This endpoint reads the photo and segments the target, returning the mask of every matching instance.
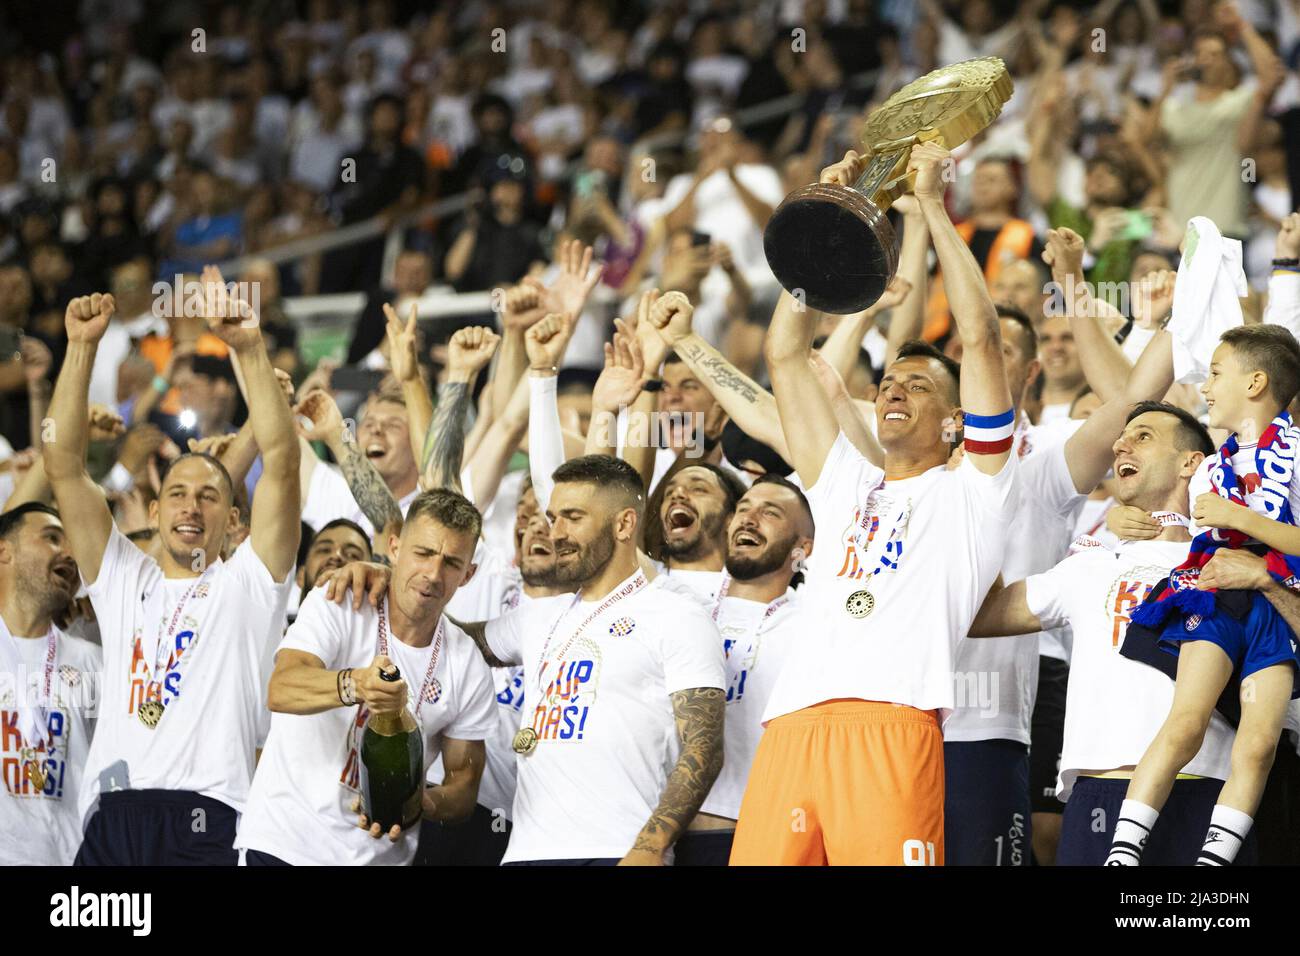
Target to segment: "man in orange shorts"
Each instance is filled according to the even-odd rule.
[[[933,240],[964,346],[963,369],[924,342],[907,343],[885,373],[876,405],[877,442],[862,428],[850,440],[808,362],[815,318],[784,293],[770,325],[765,352],[788,448],[813,510],[818,535],[799,608],[809,617],[802,642],[791,650],[764,714],[766,725],[742,803],[731,864],[942,865],[944,786],[942,720],[954,705],[953,654],[998,574],[1019,493],[1016,461],[1011,454],[1014,414],[1004,368],[999,321],[978,265],[944,211],[942,170],[949,153],[934,143],[914,146],[908,167],[916,172],[915,196]],[[821,182],[853,183],[862,172],[863,160],[852,152],[822,173]],[[964,429],[965,454],[957,468],[946,468],[957,426]]]

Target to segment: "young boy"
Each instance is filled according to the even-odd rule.
[[[1107,865],[1139,865],[1145,844],[1179,771],[1199,752],[1215,703],[1234,677],[1241,682],[1240,720],[1231,758],[1231,772],[1220,793],[1197,865],[1229,865],[1253,822],[1296,682],[1296,637],[1270,602],[1257,591],[1217,590],[1215,570],[1205,566],[1218,548],[1245,548],[1265,556],[1269,573],[1286,587],[1296,586],[1300,551],[1300,479],[1295,466],[1300,434],[1285,409],[1300,387],[1300,345],[1289,331],[1274,325],[1238,326],[1222,334],[1202,390],[1209,410],[1209,425],[1233,432],[1217,454],[1206,459],[1190,483],[1193,541],[1187,559],[1136,609],[1121,653],[1165,669],[1149,652],[1153,645],[1177,658],[1174,699],[1168,717],[1137,766],[1121,808]]]

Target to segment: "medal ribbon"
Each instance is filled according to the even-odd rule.
[[[164,677],[179,665],[178,654],[174,640],[185,606],[201,584],[205,582],[216,568],[215,564],[208,567],[186,591],[177,604],[164,632],[161,610],[164,599],[164,584],[160,583],[145,599],[147,612],[152,611],[148,619],[159,620],[148,680],[142,702],[155,699],[161,704],[161,681],[157,679],[160,658],[165,650],[168,654],[162,673]]]
[[[768,604],[754,636],[754,641],[757,642],[766,627],[769,620],[779,609],[789,602],[789,594],[784,594]],[[714,624],[717,624],[723,602],[727,594],[731,580],[730,575],[724,572],[723,580],[711,616]]]
[[[426,692],[432,681],[438,662],[443,641],[446,618],[441,616],[433,639],[430,660],[421,685],[414,712],[418,722],[421,707],[424,701]],[[389,657],[386,615],[387,598],[378,606],[378,655]]]
[[[28,707],[25,702],[27,691],[24,665],[14,636],[0,616],[0,665],[14,675],[16,708],[18,713],[19,730],[23,749],[34,749],[37,741],[49,743],[48,712],[52,695],[52,679],[56,668],[57,646],[57,634],[52,624],[46,635],[46,651],[44,663],[41,696],[34,706]]]
[[[868,583],[884,569],[897,570],[903,550],[903,539],[910,516],[912,500],[908,499],[900,509],[886,540],[883,551],[874,568],[862,578],[855,574],[854,579]],[[860,572],[868,566],[867,555],[871,546],[862,546],[861,541],[864,532],[863,517],[859,514],[851,540],[858,563]],[[883,481],[868,494],[868,500],[883,487]],[[868,522],[879,519],[878,515],[865,519]]]
[[[611,594],[583,620],[557,653],[557,658],[563,660],[565,654],[590,623],[613,605],[650,584],[639,567],[636,574],[626,583]],[[553,624],[544,643],[539,659],[539,672],[537,686],[540,696],[544,688],[544,676],[547,665],[546,653],[560,623],[573,609],[581,599],[581,591],[575,594],[572,602]]]

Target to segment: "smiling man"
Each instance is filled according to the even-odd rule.
[[[0,865],[65,866],[71,864],[82,839],[78,800],[93,726],[95,687],[101,668],[101,650],[89,642],[63,633],[53,621],[67,612],[80,583],[61,522],[52,507],[29,502],[0,515],[0,764],[5,768],[0,793]]]
[[[722,573],[727,553],[727,527],[746,488],[736,476],[718,465],[696,464],[681,469],[665,480],[658,515],[662,537],[661,557],[665,573],[671,575],[706,600],[715,600],[722,582]]]
[[[956,649],[1000,567],[1019,496],[1017,460],[1011,454],[1014,413],[1004,365],[1000,326],[978,264],[948,218],[943,202],[946,151],[933,143],[913,147],[908,167],[916,173],[915,196],[932,235],[964,346],[964,369],[926,345],[904,348],[883,377],[876,405],[877,432],[886,457],[884,469],[871,464],[845,436],[808,360],[816,324],[788,293],[782,293],[764,347],[786,442],[819,529],[818,547],[806,565],[808,595],[800,603],[802,641],[790,652],[763,714],[766,724],[742,802],[731,862],[744,865],[942,865],[944,861],[944,772],[942,720],[954,705],[953,672]],[[865,161],[854,152],[822,172],[821,181],[849,184],[861,175]],[[964,420],[966,453],[957,469],[946,468],[956,420]]]
[[[727,682],[724,766],[687,834],[677,844],[676,865],[728,865],[737,817],[763,727],[761,720],[768,698],[788,655],[799,639],[802,620],[795,613],[797,593],[789,588],[793,576],[812,552],[814,531],[811,509],[801,489],[784,478],[770,473],[757,478],[738,503],[729,526],[725,579],[711,611],[726,654]]]
[[[419,472],[410,441],[405,401],[399,393],[384,392],[371,395],[363,409],[354,436],[350,432],[328,394],[309,395],[300,406],[300,413],[312,418],[314,428],[308,437],[324,439],[341,467],[338,471],[304,450],[301,483],[304,504],[301,519],[316,529],[341,516],[349,519],[374,536],[377,517],[391,518],[390,495],[403,515],[419,491]]]
[[[267,699],[273,715],[270,733],[250,794],[237,842],[249,865],[410,864],[416,852],[415,827],[383,833],[359,829],[353,803],[359,793],[360,735],[370,714],[412,712],[422,735],[425,769],[441,755],[446,777],[440,785],[423,790],[422,819],[459,820],[472,814],[484,762],[484,741],[494,728],[491,678],[472,641],[442,614],[449,598],[476,572],[472,560],[481,526],[480,514],[462,495],[444,488],[417,495],[401,531],[387,542],[393,570],[379,606],[360,600],[335,605],[319,589],[310,594],[278,649]],[[396,682],[380,678],[396,666],[401,676]]]
[[[636,541],[645,501],[641,480],[633,466],[612,456],[592,455],[570,460],[557,469],[547,511],[556,558],[555,585],[579,589],[577,594],[542,598],[490,622],[466,625],[490,666],[523,666],[525,703],[513,744],[519,759],[514,821],[505,863],[584,865],[663,865],[713,785],[723,761],[724,682],[722,649],[716,629],[696,597],[667,575],[648,580],[639,565]]]
[[[307,550],[307,558],[299,570],[298,582],[301,587],[300,605],[315,586],[318,578],[349,563],[369,560],[371,556],[370,542],[364,530],[357,524],[345,518],[339,518],[328,523],[313,536]]]
[[[162,476],[159,496],[149,510],[159,535],[159,560],[145,554],[116,529],[105,497],[86,471],[87,391],[98,344],[116,307],[111,296],[97,294],[72,300],[64,318],[70,346],[48,411],[57,437],[43,446],[45,468],[64,518],[67,536],[98,618],[105,653],[102,704],[80,801],[86,833],[76,862],[89,865],[233,864],[238,859],[231,845],[251,780],[263,695],[265,650],[283,631],[299,537],[298,447],[290,410],[270,362],[255,314],[245,303],[227,301],[220,273],[211,268],[204,272],[209,327],[237,354],[246,384],[252,430],[264,463],[252,504],[250,536],[226,562],[220,556],[229,525],[237,519],[230,476],[217,459],[191,452],[174,460]]]

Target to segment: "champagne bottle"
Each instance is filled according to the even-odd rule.
[[[360,751],[360,783],[364,812],[372,823],[378,822],[385,834],[395,825],[407,828],[417,823],[421,817],[424,768],[423,740],[415,720],[406,707],[399,714],[369,714],[362,736]],[[390,673],[379,671],[382,680],[394,682],[400,679],[400,672],[395,666]]]

